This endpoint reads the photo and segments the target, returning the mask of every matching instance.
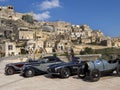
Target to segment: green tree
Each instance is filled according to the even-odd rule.
[[[22,16],[22,20],[23,20],[27,22],[32,24],[34,21],[33,16],[29,15],[24,15]]]
[[[82,55],[87,54],[93,54],[94,52],[95,51],[91,48],[87,47],[83,50],[85,51],[80,51],[81,56]]]

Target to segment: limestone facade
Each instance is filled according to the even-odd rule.
[[[4,41],[0,43],[0,49],[2,53],[6,56],[10,56],[17,55],[21,52],[18,51],[21,51],[16,48],[16,44],[17,43],[8,41]]]
[[[117,38],[112,38],[112,46],[115,47],[120,47],[120,37],[115,37]]]
[[[20,27],[22,28],[18,28],[18,40],[33,40],[35,35],[35,32],[34,31],[29,29],[25,27]]]

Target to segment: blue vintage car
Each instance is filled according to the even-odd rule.
[[[61,60],[57,57],[55,56],[47,56],[45,57],[40,60],[38,61],[40,62],[31,63],[33,64],[28,63],[24,64],[24,65],[21,70],[21,73],[20,74],[25,77],[33,77],[35,75],[47,73],[47,69],[49,65],[63,63],[65,62]]]
[[[101,75],[107,73],[107,74],[112,73],[114,72],[112,71],[116,71],[118,76],[120,76],[120,59],[116,59],[114,60],[107,60],[109,61],[105,60],[100,60],[88,61],[78,68],[78,77],[82,78],[82,79],[88,76],[90,77],[90,81],[98,81],[99,80]]]
[[[47,69],[48,74],[52,75],[53,76],[60,76],[62,78],[67,78],[71,75],[73,75],[77,74],[78,67],[80,67],[84,62],[85,64],[85,61],[81,61],[79,57],[74,57],[72,61],[68,62],[61,63],[57,64],[49,65],[48,67],[48,71]]]

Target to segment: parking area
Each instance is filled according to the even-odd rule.
[[[9,90],[7,89],[12,90],[120,90],[120,77],[114,76],[109,76],[101,77],[101,79],[97,82],[90,82],[84,81],[80,79],[78,79],[77,75],[73,76],[69,77],[71,78],[66,79],[62,79],[55,77],[57,78],[50,77],[50,76],[46,74],[47,75],[40,75],[33,77],[29,78],[25,78],[21,76],[18,74],[13,75],[9,76],[4,75],[4,68],[7,63],[13,62],[17,62],[19,60],[5,60],[0,62],[0,90]]]

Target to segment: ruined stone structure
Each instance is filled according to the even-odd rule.
[[[22,16],[25,15],[33,15],[30,13],[23,13],[25,14],[21,13],[18,13],[14,11],[14,7],[12,6],[1,6],[0,9],[0,18],[9,19],[15,20],[22,19]]]

